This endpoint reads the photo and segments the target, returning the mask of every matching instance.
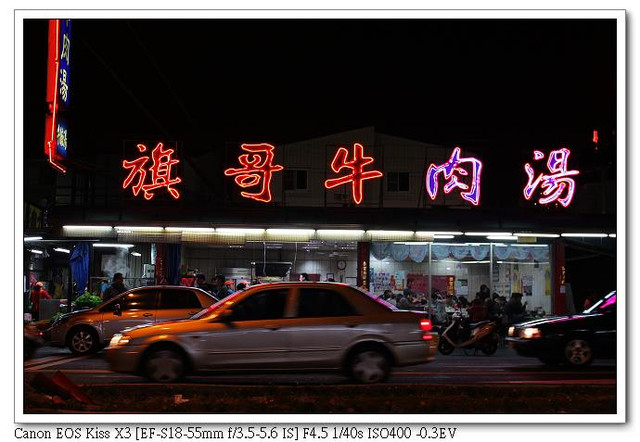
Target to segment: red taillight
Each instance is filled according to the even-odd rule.
[[[433,329],[432,324],[430,320],[426,319],[422,319],[419,324],[421,330],[422,330],[423,334],[422,339],[425,340],[432,340],[432,336],[429,332]]]

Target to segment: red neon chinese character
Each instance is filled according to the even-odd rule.
[[[148,156],[144,156],[132,161],[124,160],[122,164],[124,169],[132,169],[128,176],[123,183],[123,189],[126,189],[137,175],[138,179],[137,183],[132,186],[133,195],[137,196],[141,189],[144,193],[144,197],[147,201],[154,197],[153,190],[164,186],[174,199],[178,199],[181,196],[177,189],[170,187],[183,181],[179,177],[171,178],[171,168],[180,161],[171,157],[175,149],[169,149],[163,150],[163,143],[158,143],[151,153],[152,164],[148,169],[151,174],[151,184],[145,184],[147,171],[144,167],[150,158]],[[147,152],[147,147],[143,144],[138,144],[137,147],[140,152]]]
[[[565,207],[570,204],[575,192],[575,181],[570,176],[579,174],[580,172],[576,170],[567,171],[567,166],[568,158],[571,153],[569,149],[564,148],[554,151],[552,151],[547,162],[547,166],[552,175],[543,175],[541,172],[538,177],[534,179],[534,171],[532,166],[527,162],[524,167],[528,177],[528,183],[523,190],[524,196],[528,201],[531,197],[535,189],[540,185],[543,190],[542,193],[543,197],[538,200],[542,204],[547,204],[556,200]],[[544,158],[544,154],[536,150],[534,153],[534,160],[538,161]],[[561,194],[566,191],[566,197],[560,198]]]
[[[277,172],[283,170],[283,166],[271,164],[274,158],[274,146],[264,143],[259,144],[242,144],[241,148],[251,154],[241,154],[238,158],[239,162],[244,168],[229,168],[224,171],[226,176],[235,176],[235,182],[242,188],[256,186],[263,182],[259,193],[240,192],[243,197],[252,199],[263,202],[271,202],[271,197],[270,184],[273,172]]]
[[[331,168],[335,173],[339,173],[343,168],[351,169],[352,173],[343,177],[330,179],[325,180],[325,188],[330,189],[340,185],[352,182],[352,188],[353,198],[356,204],[360,204],[363,196],[363,181],[370,179],[382,177],[383,173],[379,171],[375,170],[365,172],[364,167],[374,162],[373,157],[365,157],[363,151],[363,146],[355,142],[354,147],[353,161],[346,161],[349,153],[346,148],[340,147],[336,153],[331,164]]]

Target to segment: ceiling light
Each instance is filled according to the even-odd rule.
[[[613,234],[609,234],[609,237],[616,238],[616,234],[614,232]]]
[[[70,252],[70,250],[69,249],[59,248],[55,248],[52,250],[65,253],[69,254]]]
[[[113,243],[94,243],[93,246],[96,247],[103,247],[126,248],[134,247],[134,245],[133,244]]]
[[[426,236],[447,235],[455,235],[453,236],[463,235],[463,232],[455,231],[417,231],[415,236]]]
[[[118,231],[161,231],[165,228],[162,227],[154,226],[117,226],[114,228]]]
[[[23,240],[25,241],[23,242],[36,241],[44,239],[40,236],[36,236],[38,237],[25,237]]]
[[[137,252],[131,252],[131,255],[138,257],[142,256],[141,255],[141,253]]]
[[[238,235],[247,234],[251,235],[252,234],[258,235],[259,234],[263,234],[265,231],[265,229],[259,228],[215,228],[216,232],[222,234],[233,234]]]
[[[312,235],[316,232],[315,231],[314,229],[267,229],[267,234],[282,235]]]
[[[515,233],[512,235],[519,237],[532,237],[551,238],[557,238],[561,235],[557,234],[539,233],[534,233],[522,232],[520,233]]]
[[[602,233],[564,233],[560,236],[565,237],[598,237],[603,238],[601,237],[606,237],[609,235]]]
[[[464,234],[467,236],[510,236],[513,234],[510,232],[465,232]]]
[[[66,225],[62,227],[64,228],[62,229],[74,230],[112,230],[112,226],[102,226],[70,225]]]
[[[43,251],[35,249],[29,249],[30,252],[37,254],[43,254]]]
[[[184,232],[205,233],[212,233],[216,232],[214,228],[200,227],[165,227],[165,231],[172,232]]]
[[[518,240],[518,237],[509,235],[490,235],[486,237],[488,238],[486,239],[493,240],[505,240],[514,241]]]

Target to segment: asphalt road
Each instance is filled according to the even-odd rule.
[[[616,363],[611,360],[594,361],[592,365],[584,369],[570,369],[563,367],[547,367],[536,359],[520,357],[512,349],[501,347],[496,354],[489,356],[482,354],[466,354],[461,350],[456,350],[453,354],[446,356],[437,353],[435,362],[416,366],[396,368],[387,383],[392,384],[482,385],[492,384],[509,385],[605,385],[612,386],[616,384]],[[58,370],[78,385],[117,385],[150,384],[145,378],[112,372],[102,352],[94,355],[77,357],[72,355],[69,350],[49,347],[39,348],[33,358],[24,364],[25,374],[42,373],[50,377]],[[205,373],[188,377],[182,382],[194,384],[225,385],[293,385],[342,384],[349,383],[348,379],[338,374],[324,373],[269,373],[265,374],[247,373],[222,374],[218,373]]]

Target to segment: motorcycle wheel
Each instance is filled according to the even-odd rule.
[[[455,348],[454,346],[449,343],[450,342],[443,338],[441,338],[439,343],[438,346],[438,351],[442,354],[444,355],[448,355],[452,353]]]

